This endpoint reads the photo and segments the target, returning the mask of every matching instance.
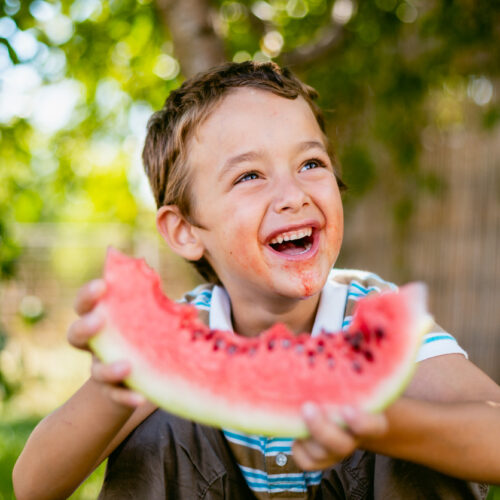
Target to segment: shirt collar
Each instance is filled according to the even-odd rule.
[[[322,291],[319,304],[315,320],[311,334],[316,337],[323,330],[330,332],[336,332],[342,329],[348,285],[338,283],[328,279]],[[209,316],[209,326],[212,329],[225,330],[233,331],[231,319],[231,308],[229,296],[223,287],[215,286],[212,293]]]

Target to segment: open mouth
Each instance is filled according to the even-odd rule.
[[[300,229],[300,230],[285,232],[276,236],[269,242],[269,246],[276,252],[287,255],[299,255],[307,252],[312,248],[314,240],[313,231],[311,227]]]

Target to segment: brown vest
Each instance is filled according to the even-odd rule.
[[[99,500],[202,500],[220,500],[224,499],[245,500],[255,498],[244,479],[221,431],[177,417],[158,409],[136,428],[130,435],[109,457],[105,479]],[[477,485],[446,476],[433,470],[407,462],[359,450],[350,457],[324,471],[322,480],[315,496],[315,500],[345,499],[350,500],[477,500],[485,498],[486,492]]]

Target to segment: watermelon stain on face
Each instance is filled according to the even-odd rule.
[[[371,296],[359,301],[348,332],[334,333],[323,332],[317,338],[305,333],[295,335],[284,324],[277,324],[252,339],[227,331],[211,330],[199,321],[195,307],[173,302],[161,293],[159,277],[142,261],[126,257],[114,250],[109,250],[105,269],[106,292],[98,307],[106,318],[106,327],[91,343],[93,350],[106,362],[129,359],[133,368],[127,383],[166,410],[189,419],[220,427],[227,427],[255,434],[292,437],[307,435],[307,429],[301,415],[301,407],[307,400],[322,405],[335,415],[340,407],[347,405],[367,411],[381,410],[402,392],[414,369],[416,352],[422,335],[430,325],[430,317],[425,308],[425,291],[423,285],[413,284],[394,292]]]

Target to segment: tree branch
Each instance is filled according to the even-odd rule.
[[[255,15],[251,9],[247,7],[248,18],[252,27],[255,31],[261,37],[272,27],[272,23],[264,20]]]
[[[183,75],[188,78],[200,72],[226,61],[223,42],[217,34],[211,21],[211,4],[209,0],[156,0],[156,5],[164,25],[171,34],[174,47],[175,54],[179,61]]]
[[[345,30],[340,26],[336,24],[331,24],[321,30],[320,35],[316,41],[299,47],[289,52],[282,53],[280,57],[280,63],[285,66],[293,67],[295,69],[301,69],[317,62],[328,55],[340,46],[345,37]]]

